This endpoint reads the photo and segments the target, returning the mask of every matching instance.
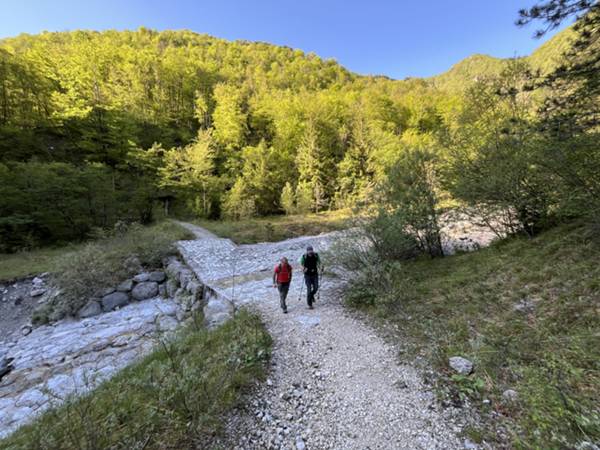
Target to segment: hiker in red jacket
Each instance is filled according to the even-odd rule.
[[[279,292],[280,300],[280,305],[283,311],[283,313],[287,313],[287,309],[286,300],[288,294],[289,288],[292,278],[292,268],[288,261],[286,257],[282,257],[279,264],[275,267],[273,277],[273,287],[277,287]]]

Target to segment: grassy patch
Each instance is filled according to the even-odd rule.
[[[350,211],[344,210],[339,210],[315,214],[261,217],[236,221],[222,221],[196,220],[197,224],[220,236],[229,238],[238,244],[251,244],[261,242],[274,242],[286,239],[308,235],[313,235],[347,228],[351,217]]]
[[[60,262],[67,255],[75,253],[86,247],[87,243],[81,243],[79,244],[71,244],[59,247],[50,247],[8,254],[0,254],[0,281],[8,281],[47,272],[55,272]],[[185,230],[177,229],[177,226],[169,222],[159,224],[147,228],[157,232],[166,231],[168,233],[174,233],[174,239],[185,239],[194,238],[191,234],[186,232]],[[105,239],[109,236],[105,236],[100,239]]]
[[[36,250],[0,255],[0,281],[8,281],[29,276],[51,271],[55,269],[57,261],[67,253],[74,251],[81,246],[73,245],[69,246],[52,248],[47,248]]]
[[[177,240],[193,238],[191,233],[173,222],[163,222],[147,227],[133,225],[124,230],[120,230],[78,247],[72,251],[64,252],[53,259],[52,271],[54,280],[63,293],[35,312],[32,318],[35,323],[43,323],[76,313],[89,299],[108,287],[114,286],[128,277],[137,273],[144,267],[161,267],[163,258],[175,252],[173,244]]]
[[[499,414],[510,430],[512,445],[519,448],[571,448],[579,441],[597,442],[600,438],[600,282],[600,248],[583,227],[572,225],[556,228],[535,239],[514,238],[478,252],[439,259],[426,259],[394,265],[391,280],[379,289],[365,279],[352,289],[351,301],[357,305],[366,305],[370,311],[394,322],[402,332],[402,343],[412,354],[425,356],[443,375],[439,387],[457,401],[467,396],[484,411],[491,412],[482,399],[491,399],[491,411]],[[452,376],[447,365],[448,356],[463,355],[475,362],[476,372],[468,377]],[[500,396],[505,389],[514,389],[520,394],[517,404],[507,405]],[[482,438],[493,439],[494,433],[488,433]],[[490,422],[490,431],[498,424]]]
[[[176,339],[161,344],[157,350],[137,364],[126,369],[85,397],[69,400],[64,405],[43,414],[32,424],[22,427],[10,437],[0,442],[0,448],[15,450],[124,449],[158,449],[209,448],[211,440],[219,430],[223,414],[239,401],[241,392],[265,375],[265,368],[270,354],[271,340],[259,318],[241,310],[234,319],[212,332],[194,326],[182,331]]]

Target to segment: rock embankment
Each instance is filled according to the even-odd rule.
[[[72,318],[35,328],[28,324],[27,334],[17,329],[4,336],[0,343],[0,438],[51,406],[60,404],[69,395],[84,393],[150,351],[161,336],[174,330],[191,315],[192,311],[206,306],[211,300],[204,295],[204,286],[187,266],[174,257],[165,262],[165,271],[144,272],[108,290],[97,300],[90,301],[79,313],[79,319]],[[13,305],[19,294],[9,291]]]

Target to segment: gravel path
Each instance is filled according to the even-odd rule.
[[[256,389],[247,403],[232,414],[225,425],[227,437],[219,444],[224,448],[253,449],[439,449],[464,448],[456,434],[461,431],[460,411],[450,409],[440,409],[431,391],[427,389],[415,368],[398,361],[397,351],[387,343],[366,323],[344,308],[340,299],[340,281],[330,276],[325,276],[320,297],[315,310],[308,310],[304,298],[300,300],[301,278],[297,276],[293,281],[288,300],[289,314],[285,315],[279,310],[277,292],[271,286],[271,271],[281,255],[286,255],[297,269],[298,260],[308,242],[322,253],[340,234],[333,233],[272,243],[236,246],[229,240],[217,238],[195,225],[182,224],[197,234],[198,239],[180,243],[182,254],[201,280],[239,305],[244,304],[260,313],[274,339],[272,365],[268,380]]]

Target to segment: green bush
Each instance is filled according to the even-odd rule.
[[[418,241],[416,237],[408,232],[409,226],[400,211],[391,212],[381,209],[375,218],[365,224],[366,237],[371,242],[372,246],[371,250],[382,260],[404,260],[413,258],[420,253],[421,249]]]
[[[383,203],[371,227],[372,234],[380,239],[374,241],[377,250],[391,258],[405,258],[413,256],[415,252],[424,252],[433,257],[443,256],[439,220],[440,213],[439,204],[439,156],[430,149],[406,149],[388,171],[386,182],[382,184],[382,197]]]
[[[394,304],[398,302],[404,291],[397,275],[402,270],[402,266],[400,262],[378,261],[370,265],[366,266],[351,279],[346,287],[346,291],[345,298],[348,303],[354,306],[364,306],[368,307],[375,306],[383,310],[387,310],[386,305]]]
[[[242,310],[230,321],[213,332],[191,325],[172,340],[162,341],[155,351],[140,362],[126,369],[84,397],[69,399],[61,406],[44,413],[31,424],[24,426],[0,443],[0,448],[15,450],[39,450],[147,449],[210,448],[210,442],[219,431],[223,414],[239,401],[241,393],[264,375],[266,364],[270,355],[271,339],[258,317]]]

